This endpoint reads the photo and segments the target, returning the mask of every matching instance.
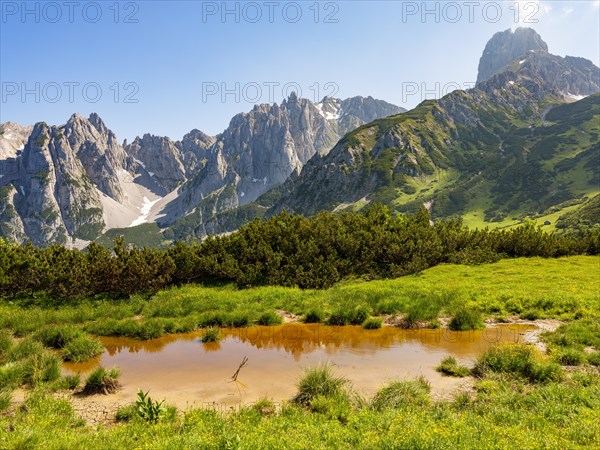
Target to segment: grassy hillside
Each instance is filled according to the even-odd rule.
[[[0,328],[9,328],[18,335],[26,335],[50,324],[81,324],[90,333],[100,335],[126,335],[134,337],[157,337],[165,333],[189,331],[204,326],[248,326],[263,320],[277,322],[275,311],[286,311],[302,318],[310,314],[322,321],[349,323],[359,316],[396,314],[415,322],[434,322],[441,317],[449,317],[466,308],[487,317],[504,319],[513,316],[529,319],[552,318],[567,320],[585,316],[599,317],[598,277],[600,256],[577,256],[557,259],[522,258],[475,266],[443,265],[426,270],[419,274],[389,280],[345,282],[327,290],[302,290],[295,288],[265,287],[240,290],[231,285],[210,287],[190,285],[162,290],[147,300],[137,295],[126,301],[92,301],[48,307],[31,305],[31,300],[0,303]]]

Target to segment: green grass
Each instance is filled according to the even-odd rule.
[[[22,363],[22,382],[26,383],[32,386],[36,386],[43,383],[47,383],[55,381],[60,377],[61,363],[60,358],[53,352],[48,350],[44,350],[39,353],[29,357]]]
[[[100,342],[95,338],[91,337],[88,335],[82,335],[67,343],[63,349],[63,357],[65,361],[80,362],[86,361],[102,353],[104,348]]]
[[[324,397],[336,397],[344,394],[349,382],[346,378],[338,376],[335,374],[331,366],[323,364],[317,367],[309,368],[305,369],[302,377],[298,382],[298,393],[293,400],[300,405],[310,405],[313,400],[319,396]]]
[[[10,407],[12,400],[13,394],[11,390],[0,390],[0,413],[5,411]]]
[[[399,314],[408,322],[430,323],[441,317],[453,317],[463,308],[481,312],[483,318],[499,316],[508,317],[522,314],[527,316],[535,310],[536,316],[571,321],[579,317],[596,318],[600,316],[600,301],[597,294],[597,273],[600,268],[600,257],[577,256],[557,259],[529,258],[512,259],[474,266],[448,264],[434,267],[417,274],[389,280],[361,281],[347,281],[327,290],[304,290],[280,287],[264,287],[241,290],[229,285],[211,287],[191,285],[163,290],[148,299],[137,295],[126,301],[92,301],[60,305],[41,305],[4,302],[0,303],[0,329],[8,329],[18,337],[35,333],[49,343],[53,337],[49,331],[40,331],[47,327],[51,330],[58,326],[64,336],[72,327],[81,328],[94,335],[125,336],[140,339],[151,339],[167,333],[192,331],[199,327],[224,326],[244,327],[274,318],[275,311],[282,310],[301,316],[308,322],[326,322],[334,324],[362,324],[366,315]]]
[[[448,356],[441,361],[440,365],[436,367],[436,370],[444,375],[459,377],[463,377],[467,376],[471,374],[471,370],[467,367],[459,364],[455,357],[451,356]]]
[[[484,324],[481,317],[481,313],[475,310],[465,308],[461,308],[454,314],[449,324],[449,329],[456,331],[466,331],[471,330],[480,329],[484,328]]]
[[[276,312],[267,311],[260,316],[257,322],[260,325],[266,326],[275,325],[281,324],[283,321],[282,317],[275,313]]]
[[[597,413],[600,409],[600,380],[598,374],[579,370],[568,379],[541,384],[524,385],[515,380],[502,380],[494,377],[480,379],[473,394],[461,393],[446,402],[430,400],[428,384],[418,380],[395,381],[385,386],[368,402],[359,405],[339,396],[341,389],[328,389],[326,394],[313,395],[310,407],[288,403],[278,412],[268,400],[229,414],[203,409],[191,409],[174,416],[171,420],[152,425],[137,419],[137,410],[132,406],[121,408],[117,414],[121,424],[111,427],[89,427],[76,417],[75,411],[67,400],[55,398],[43,391],[34,391],[26,397],[24,406],[8,416],[0,415],[0,447],[5,448],[117,448],[122,449],[145,448],[263,448],[267,449],[344,448],[452,448],[461,449],[484,448],[512,449],[517,448],[569,448],[580,449],[597,448],[600,444],[600,424]]]
[[[396,409],[405,406],[423,406],[428,404],[431,400],[429,396],[431,387],[427,380],[422,377],[412,380],[393,381],[379,390],[374,397],[371,404],[373,408],[378,411],[391,408]]]
[[[490,374],[502,374],[519,378],[532,382],[544,383],[552,381],[557,381],[561,379],[563,375],[561,367],[556,363],[549,361],[547,357],[539,352],[534,346],[523,344],[505,344],[492,347],[484,352],[477,360],[474,369],[474,373],[479,376]]]
[[[376,329],[380,329],[382,326],[382,319],[377,317],[369,317],[362,323],[362,327],[365,329],[369,330]]]

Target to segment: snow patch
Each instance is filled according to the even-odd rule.
[[[246,196],[245,195],[245,192],[242,191],[240,195],[242,197]]]
[[[134,158],[135,162],[137,162],[142,168],[146,169],[145,164],[141,161],[137,159]]]
[[[157,199],[153,201],[149,200],[145,195],[143,198],[143,204],[140,209],[140,216],[131,223],[128,227],[134,227],[141,224],[146,223],[149,215],[154,204],[155,204],[161,199]]]
[[[526,60],[525,59],[520,61],[519,62],[520,65],[523,64]]]
[[[23,186],[21,184],[19,187],[21,191],[21,193],[24,197],[25,194],[25,191]]]
[[[267,183],[267,177],[264,177],[263,180],[263,184],[266,185]]]
[[[151,172],[148,172],[148,174],[152,177],[154,177],[155,173]]]
[[[587,96],[580,95],[576,95],[568,93],[567,92],[567,96],[572,99],[578,101],[583,99],[587,97]]]
[[[516,83],[513,81],[509,81],[510,86],[511,85],[514,85]]]

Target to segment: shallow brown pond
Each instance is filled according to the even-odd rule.
[[[249,403],[265,396],[277,402],[290,399],[296,392],[295,385],[303,369],[327,361],[334,366],[337,373],[346,376],[361,393],[371,395],[387,381],[423,375],[432,383],[434,396],[449,394],[464,381],[442,376],[434,370],[444,356],[453,355],[468,365],[486,348],[499,342],[522,342],[527,334],[537,330],[535,326],[522,324],[504,325],[479,331],[453,332],[445,329],[431,330],[405,330],[393,327],[385,327],[379,330],[366,330],[356,326],[335,327],[292,323],[281,326],[221,330],[222,340],[217,343],[204,344],[199,341],[203,331],[188,334],[172,335],[149,341],[139,341],[127,338],[100,338],[107,349],[102,355],[87,363],[65,365],[67,372],[80,372],[84,375],[100,364],[109,368],[115,366],[120,367],[122,391],[110,397],[115,401],[132,402],[138,389],[150,390],[150,396],[184,408],[191,405],[200,406],[214,402],[225,407],[241,403]],[[248,358],[248,364],[240,370],[237,384],[229,381],[244,357]]]

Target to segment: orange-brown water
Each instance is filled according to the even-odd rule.
[[[333,365],[337,373],[350,379],[356,389],[366,395],[370,395],[389,380],[424,375],[432,384],[434,393],[444,393],[459,387],[460,380],[442,376],[434,370],[444,356],[452,355],[468,365],[486,348],[499,342],[520,342],[537,327],[522,324],[504,325],[479,331],[453,332],[445,329],[431,330],[405,330],[394,327],[385,327],[379,330],[366,330],[356,326],[335,327],[292,323],[279,326],[221,330],[222,338],[220,342],[206,344],[200,343],[201,331],[188,334],[170,335],[148,341],[139,341],[127,338],[101,338],[107,350],[91,362],[65,365],[66,371],[86,373],[101,364],[106,367],[120,367],[122,390],[113,398],[125,402],[134,400],[137,389],[150,390],[150,395],[181,407],[214,403],[225,406],[256,401],[261,397],[268,397],[277,402],[290,399],[296,392],[295,385],[304,368],[327,362]],[[244,356],[248,358],[248,364],[240,370],[237,384],[230,381]]]

